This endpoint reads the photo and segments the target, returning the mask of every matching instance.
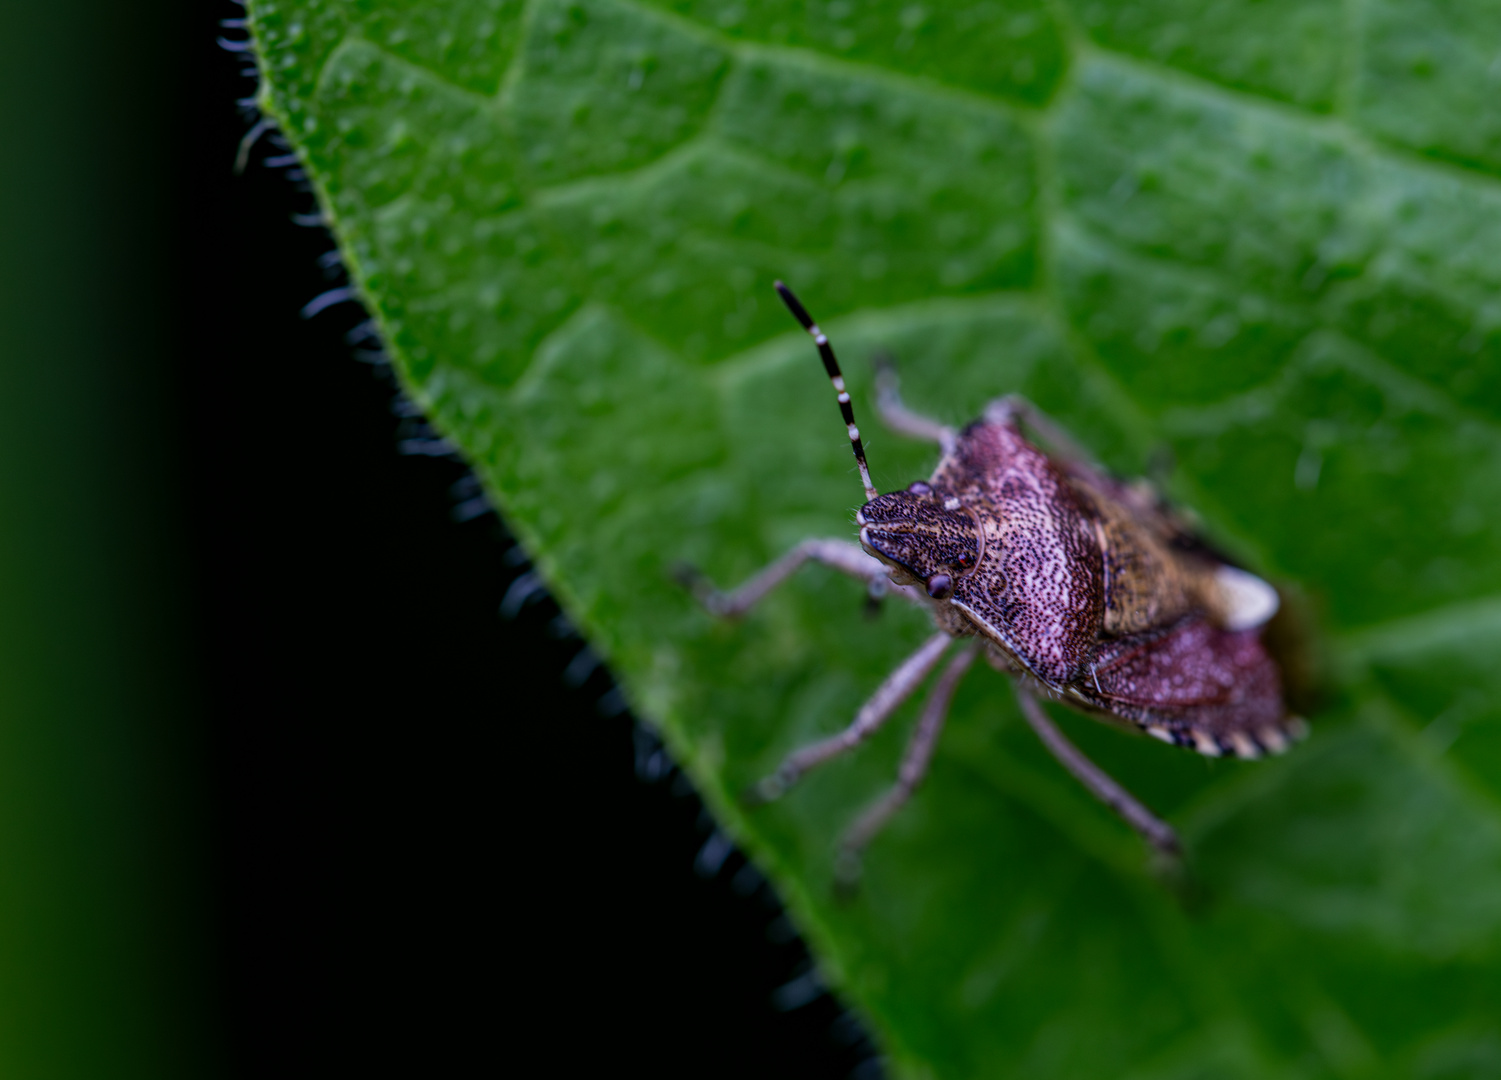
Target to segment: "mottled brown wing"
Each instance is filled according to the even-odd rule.
[[[1068,460],[1059,463],[1062,471],[1071,481],[1091,491],[1099,491],[1130,509],[1138,520],[1150,526],[1159,539],[1176,549],[1202,554],[1219,562],[1229,562],[1223,554],[1206,542],[1199,533],[1197,524],[1180,508],[1168,502],[1150,482],[1144,479],[1126,480],[1092,463]]]
[[[1210,754],[1250,757],[1284,748],[1289,737],[1279,670],[1260,642],[1260,630],[1227,631],[1219,628],[1200,615],[1187,617],[1166,631],[1123,639],[1102,648],[1090,678],[1079,688],[1103,710],[1137,723],[1157,737]]]

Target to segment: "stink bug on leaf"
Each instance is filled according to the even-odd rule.
[[[930,692],[893,786],[844,835],[838,870],[845,885],[857,877],[860,853],[911,795],[927,770],[957,685],[978,655],[1012,679],[1021,712],[1051,754],[1090,791],[1165,856],[1179,854],[1175,831],[1082,754],[1045,714],[1040,696],[1205,755],[1250,758],[1282,751],[1307,728],[1286,709],[1280,671],[1262,641],[1262,629],[1280,607],[1276,589],[1218,554],[1143,481],[1125,483],[1092,464],[1061,429],[1028,402],[1014,395],[993,401],[978,419],[959,432],[905,408],[889,366],[879,372],[877,405],[892,431],[938,443],[942,457],[932,477],[883,496],[873,486],[848,391],[829,341],[792,292],[779,281],[775,287],[792,314],[813,337],[837,395],[867,499],[856,516],[860,541],[809,538],[733,591],[722,593],[694,573],[688,581],[711,614],[739,618],[808,560],[818,561],[866,582],[873,595],[889,592],[930,608],[936,632],[890,674],[842,732],[792,752],[753,792],[758,799],[775,799],[812,768],[857,746],[877,730],[937,667],[957,638],[962,644]],[[1024,427],[1051,449],[1047,454],[1023,434]]]

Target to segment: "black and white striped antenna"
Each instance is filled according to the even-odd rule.
[[[826,371],[836,392],[842,416],[845,422],[868,502],[874,501],[879,495],[872,482],[859,430],[855,423],[851,401],[841,370],[828,339],[792,291],[779,279],[774,284],[779,295],[795,318],[814,339]]]

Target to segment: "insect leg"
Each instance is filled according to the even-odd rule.
[[[788,755],[774,773],[757,783],[754,793],[762,802],[778,798],[807,771],[855,747],[879,729],[914,691],[937,664],[953,639],[947,632],[940,631],[931,637],[892,672],[860,709],[851,724],[838,734],[806,746]]]
[[[892,357],[884,353],[876,356],[874,362],[876,370],[877,412],[886,426],[895,432],[913,438],[937,442],[945,453],[953,446],[956,436],[954,429],[910,410],[900,398],[899,379]]]
[[[1055,421],[1026,398],[1013,394],[993,400],[986,406],[983,416],[989,422],[1014,424],[1019,418],[1043,441],[1056,457],[1085,466],[1095,467],[1092,455],[1078,443]]]
[[[926,702],[900,766],[897,783],[861,815],[843,837],[836,874],[849,886],[858,879],[860,854],[910,798],[926,774],[943,728],[955,690],[977,655],[977,648],[971,645],[954,657],[941,674]]]
[[[710,613],[727,618],[739,618],[808,561],[819,562],[886,592],[898,593],[915,602],[923,602],[914,588],[891,584],[884,565],[853,542],[834,539],[813,538],[803,541],[732,591],[722,592],[692,567],[678,567],[678,579],[691,590]]]
[[[1181,848],[1174,830],[1150,811],[1074,746],[1046,714],[1037,698],[1029,689],[1018,682],[1013,686],[1023,715],[1046,747],[1064,767],[1097,798],[1111,809],[1158,851],[1169,856],[1179,856]]]

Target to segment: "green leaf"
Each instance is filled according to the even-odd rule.
[[[773,876],[833,983],[872,1020],[897,1072],[915,1077],[1501,1076],[1501,666],[1501,166],[1501,16],[1466,0],[1167,0],[998,3],[939,9],[903,3],[563,0],[418,3],[252,0],[266,106],[296,145],[410,390],[475,463],[555,588],[738,839]],[[863,894],[841,906],[831,892],[835,838],[891,779],[915,706],[854,757],[826,766],[780,803],[752,811],[738,795],[791,748],[842,726],[879,679],[929,632],[924,615],[900,609],[863,621],[859,586],[811,568],[737,626],[710,620],[668,578],[682,559],[731,584],[808,535],[846,536],[861,492],[811,346],[769,291],[774,276],[796,285],[844,356],[878,484],[888,490],[927,474],[935,452],[885,432],[869,412],[872,353],[894,351],[912,404],[951,423],[970,419],[992,395],[1025,393],[1121,472],[1138,473],[1162,446],[1177,460],[1172,487],[1248,565],[1305,590],[1330,639],[1343,679],[1308,744],[1271,763],[1208,762],[1067,714],[1059,718],[1086,752],[1179,826],[1191,844],[1197,901],[1186,906],[1147,874],[1138,841],[1062,772],[1020,722],[1003,678],[978,671],[962,686],[928,784],[869,853]]]

